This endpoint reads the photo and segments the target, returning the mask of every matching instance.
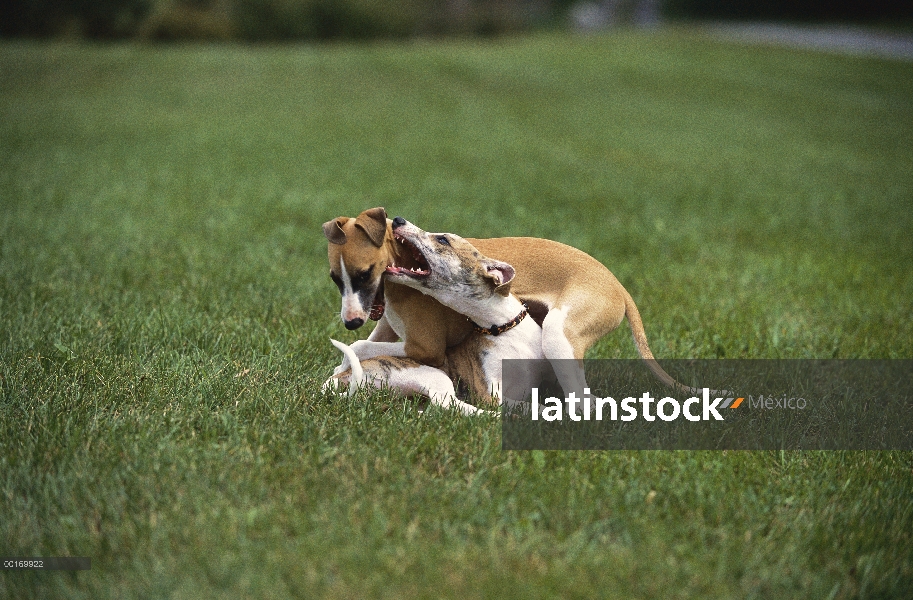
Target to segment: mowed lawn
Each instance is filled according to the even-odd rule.
[[[427,229],[471,236],[529,235],[561,240],[591,253],[613,271],[638,302],[654,353],[661,358],[910,358],[913,354],[913,64],[716,42],[686,28],[588,37],[549,35],[462,42],[308,46],[160,46],[5,43],[0,46],[0,554],[7,556],[89,556],[90,572],[0,572],[0,598],[74,598],[910,598],[913,591],[913,456],[908,452],[504,452],[498,420],[462,418],[383,393],[341,400],[321,394],[320,384],[340,358],[327,339],[356,340],[369,332],[343,329],[320,224],[378,205]],[[592,348],[591,357],[636,357],[627,324]]]

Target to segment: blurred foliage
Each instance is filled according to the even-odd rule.
[[[0,4],[0,34],[10,36],[61,36],[99,38],[119,38],[133,35],[151,8],[154,0],[15,0]]]
[[[225,2],[204,3],[200,2],[178,2],[167,0],[159,0],[154,2],[152,7],[138,28],[136,34],[140,38],[148,40],[171,41],[192,39],[199,40],[229,40],[237,36],[237,26],[229,3]]]
[[[448,35],[496,35],[569,22],[568,14],[580,7],[626,14],[634,10],[635,0],[347,0],[16,0],[0,4],[0,36],[67,37],[97,39],[194,40],[223,40],[264,41],[395,38]],[[659,0],[663,16],[679,19],[764,19],[768,20],[847,21],[913,19],[913,2],[897,0],[843,1],[811,0]]]
[[[56,36],[101,39],[136,38],[161,41],[188,39],[216,40],[275,41],[306,39],[351,39],[394,38],[456,34],[490,35],[525,30],[551,21],[564,11],[569,2],[541,0],[156,0],[18,0],[0,7],[0,35],[49,37]]]
[[[425,0],[401,0],[397,2],[378,2],[371,0],[245,0],[235,2],[234,10],[241,38],[249,40],[277,40],[351,38],[360,39],[386,37],[405,37],[419,33],[430,15],[432,5],[436,3]]]

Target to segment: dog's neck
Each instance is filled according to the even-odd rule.
[[[512,294],[505,296],[496,293],[485,299],[459,299],[464,300],[450,305],[453,309],[467,317],[477,325],[483,328],[497,327],[509,322],[517,317],[524,309],[524,305]]]

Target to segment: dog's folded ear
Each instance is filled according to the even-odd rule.
[[[341,227],[350,219],[347,217],[339,217],[335,219],[324,223],[323,226],[323,231],[325,236],[329,242],[338,245],[346,244],[347,236]]]
[[[510,292],[510,287],[516,273],[514,268],[510,264],[500,261],[489,259],[484,265],[487,276],[492,279],[495,286],[495,292],[506,297]]]
[[[387,229],[387,216],[384,207],[376,207],[362,212],[356,219],[355,226],[363,230],[371,241],[377,247],[382,247]]]

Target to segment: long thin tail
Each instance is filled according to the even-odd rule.
[[[330,339],[331,343],[345,355],[349,361],[352,374],[349,380],[348,395],[350,397],[354,395],[359,387],[363,386],[365,379],[363,368],[358,357],[352,349],[347,345],[334,339]]]
[[[638,310],[630,294],[625,289],[625,304],[626,314],[637,351],[653,374],[665,385],[683,393],[699,395],[704,390],[684,385],[677,381],[664,370],[656,361],[648,345],[644,327]],[[708,390],[711,395],[726,395],[730,392],[725,390]]]

